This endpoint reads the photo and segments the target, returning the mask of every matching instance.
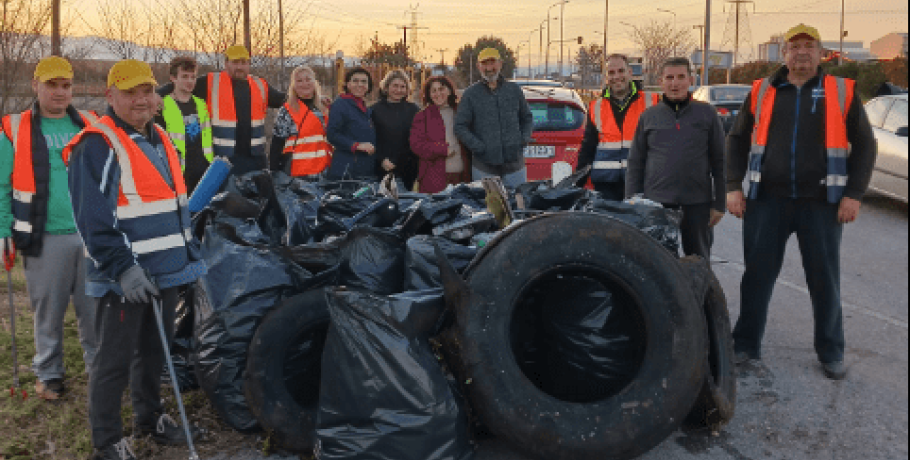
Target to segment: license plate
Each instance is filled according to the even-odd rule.
[[[533,145],[525,147],[524,154],[525,158],[551,158],[555,157],[556,153],[556,149],[554,146]]]

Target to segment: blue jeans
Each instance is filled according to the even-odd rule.
[[[844,226],[837,221],[838,206],[815,200],[797,200],[767,197],[762,197],[756,200],[748,200],[743,229],[746,270],[741,283],[741,313],[733,333],[736,352],[744,352],[755,358],[761,357],[761,344],[767,322],[767,316],[774,286],[782,268],[787,242],[792,234],[796,234],[798,240],[815,319],[814,340],[815,349],[820,361],[826,363],[843,361],[845,345],[840,287],[840,249]]]
[[[501,177],[504,186],[513,189],[527,182],[527,168],[523,167],[521,170],[502,176],[486,173],[476,168],[472,168],[472,181],[479,181],[485,178],[496,177]]]

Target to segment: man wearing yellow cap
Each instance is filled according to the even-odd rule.
[[[194,95],[206,101],[212,125],[214,155],[229,158],[233,166],[232,173],[238,175],[257,170],[263,170],[267,168],[265,120],[268,107],[280,109],[286,101],[286,95],[270,86],[264,79],[250,75],[250,53],[244,46],[236,45],[228,48],[225,53],[224,70],[200,76],[193,91]],[[158,91],[161,96],[166,96],[175,90],[172,82],[161,87]]]
[[[135,433],[162,444],[177,445],[187,443],[184,432],[162,408],[159,391],[164,358],[152,304],[155,297],[161,301],[167,338],[171,341],[179,287],[193,282],[206,271],[197,241],[191,232],[185,185],[181,172],[179,154],[163,129],[151,122],[160,101],[154,90],[155,80],[148,64],[133,59],[116,63],[109,72],[106,96],[110,108],[103,118],[74,138],[63,153],[69,165],[70,190],[76,223],[84,241],[87,258],[87,294],[98,299],[96,330],[99,334],[100,345],[91,372],[89,387],[89,414],[96,459],[134,459],[128,440],[122,436],[120,394],[130,384],[135,420]]]
[[[73,93],[73,71],[69,61],[59,57],[47,57],[37,64],[32,85],[38,100],[28,111],[3,117],[0,138],[0,233],[7,248],[14,245],[24,257],[25,275],[34,315],[36,353],[33,360],[33,371],[37,377],[36,392],[39,397],[50,400],[59,399],[64,393],[63,329],[65,312],[71,299],[75,309],[87,370],[91,365],[98,347],[93,328],[95,315],[94,306],[85,293],[82,240],[77,233],[69,198],[67,173],[62,158],[63,148],[80,130],[98,118],[93,114],[75,109],[71,104]]]
[[[527,172],[523,155],[524,147],[531,142],[533,130],[533,115],[520,87],[512,82],[507,81],[501,74],[503,65],[500,52],[495,48],[486,48],[478,54],[477,63],[482,79],[464,91],[456,116],[455,132],[460,141],[472,152],[472,175],[474,180],[495,176],[501,177],[505,185],[513,188],[527,181]]]
[[[774,285],[781,269],[788,240],[794,232],[799,241],[815,318],[815,348],[825,376],[839,381],[848,375],[844,359],[845,344],[840,283],[840,248],[845,224],[856,220],[875,165],[877,150],[875,139],[854,81],[827,75],[820,68],[822,51],[820,34],[815,28],[801,24],[787,31],[784,55],[786,65],[770,77],[756,81],[727,140],[727,201],[730,212],[743,220],[744,252],[746,269],[741,286],[741,313],[734,331],[736,361],[740,363],[761,358],[761,344]],[[745,194],[742,186],[743,180],[749,184]]]

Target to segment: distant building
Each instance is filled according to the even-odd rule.
[[[880,59],[892,59],[900,57],[908,57],[908,33],[891,33],[870,43],[871,53]]]
[[[765,43],[759,44],[759,61],[776,62],[783,62],[783,45],[785,41],[782,33],[771,37],[769,41]]]
[[[868,49],[864,47],[864,43],[860,41],[843,41],[843,49],[844,59],[852,61],[868,61],[875,60],[876,56]],[[840,49],[840,42],[836,41],[823,41],[822,46],[824,50],[823,59],[830,59],[836,56]]]

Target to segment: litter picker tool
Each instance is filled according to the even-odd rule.
[[[15,320],[16,316],[13,295],[13,288],[11,272],[15,264],[15,248],[10,238],[4,238],[3,259],[4,267],[7,272],[7,284],[10,314],[13,375],[13,385],[10,389],[10,396],[14,397],[21,392],[23,399],[27,399],[27,394],[25,390],[21,390],[18,371],[16,336]]]
[[[164,326],[162,308],[160,300],[156,297],[152,296],[152,302],[163,350],[165,354],[168,371],[180,413],[182,423],[185,433],[190,454],[189,460],[200,460],[194,446],[191,432],[182,399],[168,344]]]

